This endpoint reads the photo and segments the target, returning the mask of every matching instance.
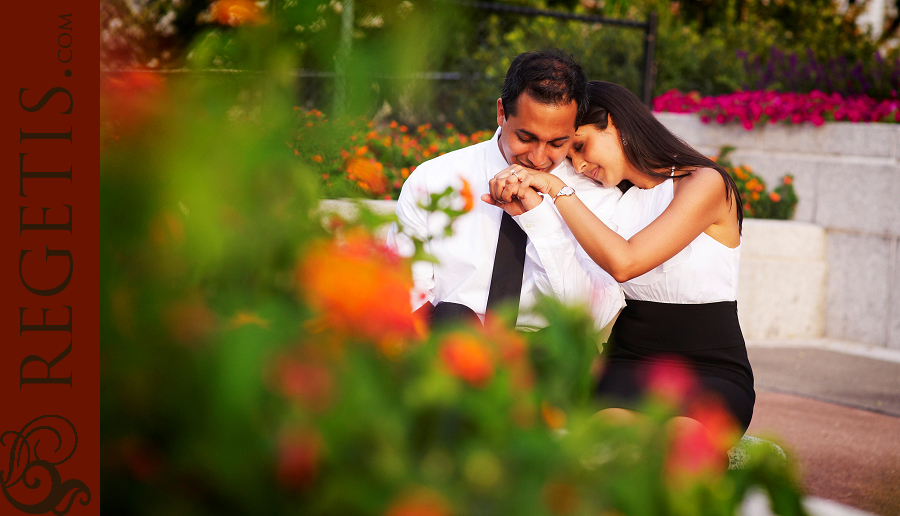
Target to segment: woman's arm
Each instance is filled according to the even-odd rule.
[[[710,226],[725,219],[731,211],[724,195],[722,178],[714,169],[702,168],[679,180],[674,199],[662,214],[641,231],[626,240],[610,229],[586,207],[576,195],[558,197],[555,202],[558,211],[577,240],[591,258],[619,282],[623,282],[641,275],[663,263],[682,250]],[[517,171],[522,183],[538,189],[554,197],[565,184],[558,178],[549,174],[530,171]],[[492,179],[492,194],[502,199],[515,189],[515,184],[505,184],[495,191],[495,183]]]

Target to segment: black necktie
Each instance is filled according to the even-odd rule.
[[[487,304],[487,311],[495,311],[503,304],[514,304],[517,311],[520,298],[523,279],[524,266],[527,237],[525,233],[512,218],[508,213],[504,212],[502,216],[491,281]]]

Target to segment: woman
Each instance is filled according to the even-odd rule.
[[[491,182],[492,201],[498,206],[529,195],[527,187],[542,193],[552,202],[587,255],[623,286],[627,305],[614,325],[605,368],[596,393],[611,406],[634,410],[644,395],[656,364],[682,364],[698,382],[698,388],[688,395],[680,415],[690,415],[689,402],[711,395],[721,401],[744,432],[750,423],[755,399],[753,378],[737,316],[736,302],[742,209],[736,185],[725,170],[669,132],[634,95],[621,86],[599,81],[589,83],[589,108],[576,132],[568,155],[576,171],[607,187],[617,185],[625,191],[612,218],[615,231],[599,220],[568,186],[555,176],[522,168],[502,171]]]

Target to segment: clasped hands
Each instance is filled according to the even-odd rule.
[[[520,215],[539,205],[542,201],[542,196],[538,193],[550,194],[552,189],[558,190],[561,186],[554,187],[553,180],[558,178],[546,172],[541,172],[518,165],[513,165],[496,174],[489,182],[490,194],[485,194],[481,196],[483,202],[500,207],[512,216]]]

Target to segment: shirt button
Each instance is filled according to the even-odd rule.
[[[532,226],[532,224],[530,223],[526,223],[525,226],[527,228],[531,228]]]

